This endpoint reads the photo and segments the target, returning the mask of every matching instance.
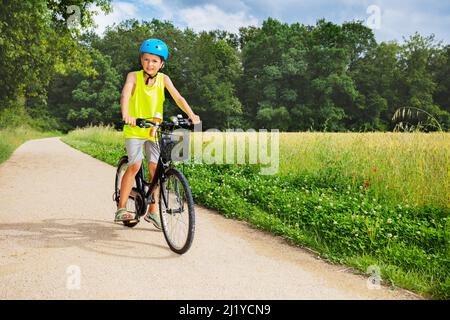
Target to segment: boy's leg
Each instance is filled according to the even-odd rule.
[[[150,175],[150,180],[152,179],[155,174],[160,152],[159,151],[159,147],[157,142],[155,142],[148,140],[147,142],[146,140],[145,145],[144,145],[148,163],[148,167]],[[156,186],[156,187],[153,193],[155,203],[149,205],[149,212],[152,213],[159,213],[158,203],[159,195],[159,186]]]
[[[140,168],[143,159],[143,155],[142,150],[145,140],[137,139],[125,139],[125,145],[127,150],[128,160],[128,167],[123,177],[122,178],[120,190],[120,196],[118,205],[118,209],[122,208],[126,208],[126,204],[127,202],[133,186],[134,185],[135,177]]]
[[[119,201],[118,208],[126,208],[126,204],[131,191],[134,184],[135,178],[135,177],[141,166],[142,161],[139,161],[129,166],[128,167],[123,177],[122,178],[120,190],[120,197]]]
[[[159,197],[159,186],[157,185],[154,190],[153,195],[155,202],[156,203],[150,203],[149,207],[149,211],[152,213],[159,213],[158,203]],[[150,175],[150,179],[152,179],[155,174],[157,164],[153,162],[148,162],[148,167]]]
[[[159,157],[159,151],[158,144],[148,140],[145,144],[145,149],[147,157],[148,163],[149,174],[151,179],[155,176],[156,170],[157,165]],[[152,222],[155,227],[159,229],[162,229],[160,218],[158,205],[159,195],[159,186],[156,186],[153,192],[153,196],[156,203],[149,203],[149,209],[147,215],[143,218],[148,222]]]
[[[150,202],[148,211],[144,218],[147,222],[151,222],[156,228],[161,230],[162,227],[160,218],[158,205],[159,195],[159,186],[156,186],[154,190],[153,195],[155,202],[156,203],[151,203]],[[151,179],[155,174],[157,164],[153,162],[148,162],[150,176]]]

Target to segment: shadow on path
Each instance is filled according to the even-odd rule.
[[[155,232],[164,237],[162,232],[155,230],[144,229],[137,226],[133,228],[129,228],[113,222],[107,221],[84,219],[47,219],[39,222],[7,223],[0,224],[0,247],[3,251],[9,246],[5,242],[16,244],[25,248],[64,248],[75,247],[105,255],[138,259],[165,259],[178,257],[178,255],[172,252],[168,246],[163,246],[158,244],[152,243],[152,237],[148,236],[148,242],[129,240],[123,237],[124,232],[130,232],[135,233],[135,238]]]

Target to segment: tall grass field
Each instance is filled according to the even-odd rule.
[[[263,164],[218,164],[197,163],[191,160],[177,165],[187,176],[193,192],[195,202],[217,210],[226,216],[247,221],[253,226],[281,236],[293,244],[310,248],[332,263],[344,263],[354,268],[355,272],[372,275],[375,269],[384,285],[408,289],[428,298],[450,299],[450,178],[450,133],[279,133],[279,167],[275,175],[260,175]],[[114,166],[125,151],[122,133],[107,127],[93,127],[73,131],[63,138],[66,143]],[[202,139],[202,148],[208,148],[214,136],[222,133],[208,134],[195,133]],[[191,136],[191,142],[199,137]],[[223,133],[231,136],[238,133]]]

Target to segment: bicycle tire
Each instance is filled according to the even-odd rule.
[[[188,251],[192,244],[195,231],[195,211],[192,193],[187,180],[181,171],[175,168],[171,168],[166,171],[164,183],[160,183],[159,209],[162,227],[165,239],[171,250],[179,254],[183,254]],[[179,199],[177,193],[177,191],[170,193],[170,189],[171,187],[170,182],[174,177],[179,181],[183,191],[183,201],[186,201],[187,208],[184,208],[183,203],[179,209],[172,209],[167,207],[164,201],[162,192],[166,192],[166,196],[169,196],[168,206],[170,206],[173,201],[173,195],[174,193],[179,205]],[[173,233],[175,227],[174,222],[178,225],[181,217],[186,211],[187,217],[186,236],[180,243],[176,243]],[[182,212],[169,212],[168,208],[172,211],[176,211],[180,210]]]
[[[119,161],[117,167],[115,179],[114,198],[116,205],[118,205],[120,194],[121,174],[124,170],[123,169],[124,166],[128,166],[128,158],[127,156],[123,156]],[[134,202],[134,208],[136,212],[137,213],[142,211],[142,207],[144,202],[141,195],[137,192],[134,194],[138,195],[134,198],[132,198]],[[131,228],[137,225],[139,221],[134,220],[132,221],[123,221],[123,223],[126,227],[130,227]]]

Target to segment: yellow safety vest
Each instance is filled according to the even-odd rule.
[[[145,118],[151,120],[158,111],[163,117],[163,104],[165,99],[165,95],[164,91],[165,87],[164,80],[164,74],[160,72],[157,74],[155,83],[150,87],[145,85],[144,78],[144,74],[143,70],[135,71],[137,80],[133,93],[129,101],[129,116],[137,118]],[[154,139],[149,136],[150,128],[133,127],[128,125],[124,125],[123,130],[125,138],[149,139],[154,141]]]

